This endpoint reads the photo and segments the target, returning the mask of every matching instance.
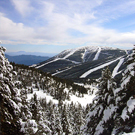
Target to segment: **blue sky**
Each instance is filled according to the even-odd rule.
[[[135,0],[0,0],[0,41],[2,41],[2,46],[6,47],[8,52],[24,51],[33,52],[58,53],[66,49],[76,48],[83,46],[103,46],[116,47],[124,49],[131,49],[135,43]]]

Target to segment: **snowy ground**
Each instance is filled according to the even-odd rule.
[[[75,96],[79,94],[77,92],[76,95],[71,95],[70,93],[70,100],[65,100],[64,103],[69,104],[72,102],[75,104],[79,104],[78,103],[85,107],[87,104],[92,103],[93,98],[95,97],[95,93],[97,90],[97,88],[92,86],[93,85],[87,86],[85,87],[90,87],[91,89],[92,91],[93,89],[93,93],[92,95],[89,91],[88,94],[84,94],[84,96],[82,97]],[[49,102],[51,100],[54,104],[58,104],[58,100],[54,99],[53,97],[48,94],[43,92],[43,90],[39,90],[39,91],[36,89],[35,88],[32,94],[28,94],[27,97],[28,101],[29,100],[33,97],[34,94],[36,93],[36,94],[39,99],[42,98],[46,98],[47,102]],[[68,92],[68,89],[67,88],[63,89]]]
[[[135,132],[131,133],[124,133],[121,135],[135,135]]]

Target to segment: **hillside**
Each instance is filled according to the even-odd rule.
[[[51,134],[49,135],[58,134],[63,134],[67,132],[71,133],[81,133],[80,128],[84,124],[85,120],[85,116],[88,110],[88,104],[92,102],[92,100],[95,96],[95,92],[92,90],[97,89],[89,85],[85,87],[75,84],[71,81],[58,78],[29,67],[24,65],[20,65],[13,63],[10,65],[9,61],[5,58],[4,54],[5,48],[0,47],[0,64],[1,62],[0,71],[0,98],[1,102],[0,107],[0,119],[1,127],[0,134],[5,135],[11,135],[16,134],[14,135],[21,134],[19,135],[28,134]],[[80,117],[80,120],[75,119],[76,117]]]
[[[98,82],[90,84],[88,83],[82,84],[75,83],[69,80],[59,78],[43,72],[31,67],[26,66],[22,65],[18,65],[14,63],[10,64],[8,60],[5,57],[4,53],[6,49],[0,46],[0,128],[0,134],[3,135],[32,135],[76,135],[124,135],[131,132],[132,135],[135,131],[135,88],[135,48],[132,52],[127,59],[127,66],[123,72],[122,78],[119,87],[116,83],[113,77],[111,72],[108,67],[102,70],[102,74]],[[119,66],[116,66],[114,76]],[[120,65],[123,61],[123,59],[117,64]]]
[[[106,67],[107,66],[109,66],[111,71],[113,72],[113,76],[116,77],[120,77],[122,72],[125,67],[125,65],[124,64],[127,58],[126,58],[131,52],[132,51],[122,50],[117,48],[105,47],[99,47],[90,46],[86,47],[83,47],[75,49],[67,50],[64,51],[52,58],[46,61],[42,62],[36,66],[34,67],[41,70],[45,72],[51,73],[53,75],[63,78],[70,79],[74,81],[79,82],[85,81],[88,79],[96,79],[100,77],[102,69]]]

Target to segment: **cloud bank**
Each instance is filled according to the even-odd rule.
[[[56,0],[37,0],[39,1],[33,0],[11,0],[10,3],[16,15],[13,20],[10,16],[11,11],[4,13],[0,10],[0,23],[1,21],[0,30],[0,40],[5,44],[20,44],[43,45],[57,45],[64,46],[70,44],[79,45],[83,44],[88,45],[105,45],[127,47],[132,47],[135,42],[135,29],[127,31],[120,31],[118,27],[108,28],[106,26],[107,22],[111,24],[111,21],[119,20],[119,18],[135,15],[135,1],[131,0],[128,1],[124,0],[118,0],[120,1],[112,0],[107,1],[105,0],[73,0],[75,1],[67,0],[62,1]],[[126,25],[127,27],[131,25],[129,20]],[[118,22],[122,25],[123,22]]]

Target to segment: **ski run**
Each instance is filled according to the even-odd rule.
[[[98,60],[99,54],[100,56],[101,48],[102,47],[99,47],[97,52],[93,60],[94,62],[94,60]]]
[[[105,67],[113,63],[113,62],[116,62],[117,60],[120,60],[122,57],[117,58],[117,59],[114,60],[106,63],[92,69],[91,69],[80,76],[80,78],[86,78],[88,75],[90,75],[91,73],[100,69],[104,68]],[[114,72],[114,75],[116,74],[116,72]],[[121,63],[118,66],[120,66]],[[122,61],[121,61],[122,62]],[[117,68],[118,68],[118,67]],[[116,71],[116,70],[115,70]]]
[[[120,67],[124,61],[124,58],[123,58],[121,59],[120,59],[119,63],[117,65],[114,69],[112,73],[112,76],[113,78],[118,74],[120,73],[118,71]]]

